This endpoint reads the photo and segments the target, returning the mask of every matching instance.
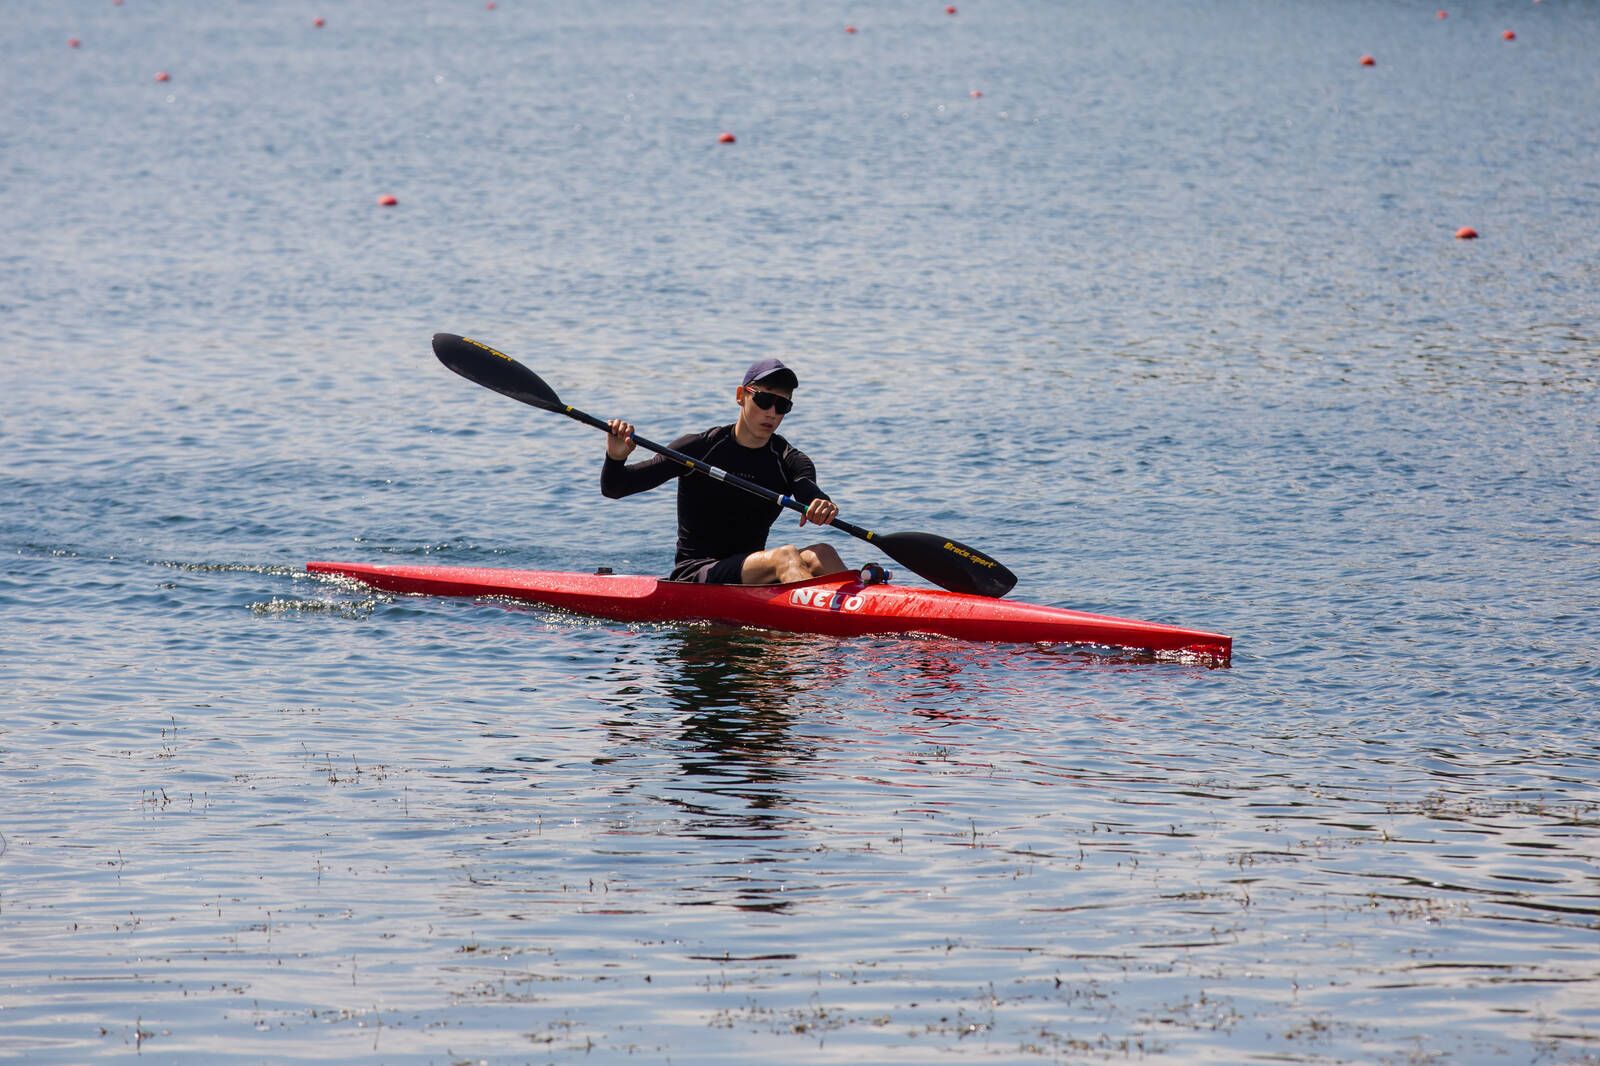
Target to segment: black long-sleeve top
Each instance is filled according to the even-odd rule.
[[[674,576],[692,564],[763,550],[771,526],[783,509],[755,495],[703,475],[694,474],[689,467],[657,454],[632,465],[607,457],[602,468],[601,492],[609,498],[619,498],[652,489],[675,477],[679,478],[677,509],[679,525]],[[807,504],[818,498],[829,499],[816,484],[814,462],[777,433],[763,447],[747,448],[737,442],[731,424],[679,437],[669,447]]]

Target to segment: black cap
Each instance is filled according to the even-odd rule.
[[[798,385],[798,379],[794,372],[778,359],[768,358],[753,363],[745,373],[742,384],[746,386],[757,382],[793,391]]]

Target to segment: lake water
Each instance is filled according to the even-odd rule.
[[[0,31],[0,648],[0,1058],[22,1062],[298,1063],[1597,1062],[1600,1056],[1600,11],[1592,2],[1400,4],[1034,2],[708,3],[83,3],[9,4]],[[730,419],[735,379],[754,357],[781,355],[802,380],[785,432],[812,455],[845,516],[877,530],[931,530],[984,548],[1021,575],[1015,598],[1217,629],[1237,640],[1230,669],[1094,651],[613,624],[496,603],[372,595],[304,573],[309,558],[665,573],[671,562],[672,492],[608,502],[598,494],[601,436],[456,379],[428,351],[436,330],[479,336],[537,369],[568,401],[662,439]]]

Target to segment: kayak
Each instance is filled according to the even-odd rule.
[[[1213,632],[948,591],[880,583],[864,584],[855,571],[793,583],[761,586],[697,584],[642,576],[443,566],[404,566],[312,561],[307,571],[347,578],[388,592],[465,597],[504,597],[625,622],[719,622],[786,631],[846,637],[889,634],[935,634],[973,642],[1094,644],[1154,651],[1183,652],[1224,660],[1231,658],[1232,638]]]
[[[715,622],[841,637],[889,634],[933,634],[976,642],[1092,644],[1164,652],[1183,652],[1225,661],[1231,658],[1232,637],[1212,632],[943,590],[864,582],[854,571],[794,583],[760,586],[697,584],[641,576],[442,566],[404,566],[315,561],[307,564],[309,572],[344,577],[387,592],[466,597],[504,597],[624,622]]]

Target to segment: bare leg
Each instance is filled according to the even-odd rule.
[[[741,583],[752,585],[786,583],[805,580],[818,576],[847,570],[836,550],[825,544],[815,544],[802,549],[789,545],[753,553],[745,559],[741,572]]]
[[[806,546],[800,553],[802,561],[809,567],[812,576],[821,576],[851,570],[844,562],[835,548],[825,542]]]

